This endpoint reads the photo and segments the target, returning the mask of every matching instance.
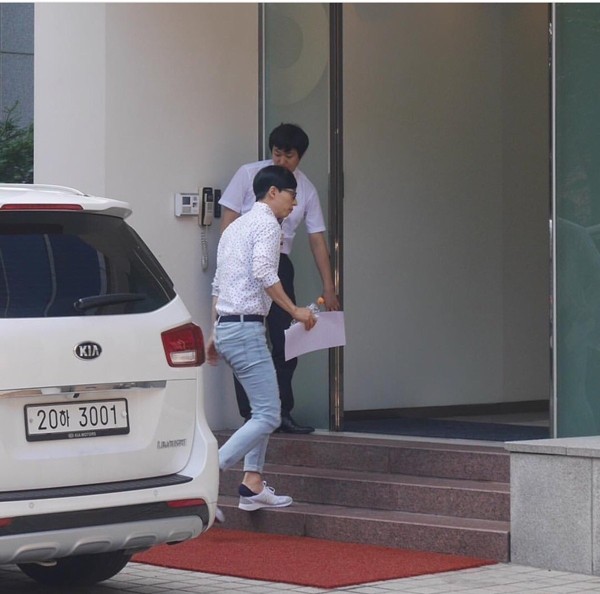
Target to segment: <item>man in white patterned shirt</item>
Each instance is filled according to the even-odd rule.
[[[210,364],[217,364],[220,355],[232,368],[235,376],[247,393],[251,408],[251,418],[235,432],[219,450],[219,466],[223,471],[244,458],[244,476],[239,489],[241,510],[251,511],[265,507],[285,507],[292,503],[292,497],[275,495],[274,490],[263,481],[262,474],[269,435],[281,425],[279,392],[274,364],[266,341],[265,320],[273,301],[309,330],[317,323],[309,309],[297,307],[284,291],[277,273],[282,232],[279,222],[291,213],[296,203],[296,180],[293,174],[283,167],[272,165],[260,170],[252,182],[257,201],[250,211],[235,220],[222,234],[217,251],[217,267],[213,283],[213,307],[214,331],[207,343],[207,358]]]
[[[220,201],[223,211],[221,230],[225,230],[233,220],[252,209],[255,199],[252,187],[252,180],[258,171],[269,164],[280,165],[292,172],[297,181],[297,206],[282,224],[282,243],[278,274],[286,294],[295,302],[294,269],[290,256],[297,228],[303,221],[308,234],[310,248],[323,283],[323,294],[326,310],[338,310],[340,306],[334,286],[325,234],[325,225],[318,194],[316,188],[298,166],[309,145],[309,137],[297,124],[283,123],[272,130],[269,136],[269,146],[273,159],[246,164],[240,167],[226,188]],[[278,431],[296,434],[311,433],[314,427],[298,425],[291,415],[294,404],[292,382],[298,358],[285,359],[285,331],[291,323],[290,315],[275,302],[267,317],[267,329],[279,385],[282,421]],[[241,416],[248,420],[250,414],[249,402],[243,387],[235,380],[236,397]]]

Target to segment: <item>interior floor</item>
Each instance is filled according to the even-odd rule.
[[[550,423],[548,412],[542,411],[537,411],[533,412],[528,412],[504,414],[473,416],[468,416],[446,417],[440,418],[440,420],[450,420],[470,422],[496,423],[528,426],[549,427]]]
[[[468,439],[504,442],[550,438],[550,417],[548,411],[540,410],[529,411],[488,413],[484,414],[459,414],[452,416],[441,416],[439,410],[435,416],[398,416],[360,419],[350,418],[344,420],[344,432],[410,436],[433,438]]]

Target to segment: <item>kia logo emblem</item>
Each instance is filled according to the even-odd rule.
[[[102,349],[99,344],[94,342],[88,341],[86,342],[82,342],[75,346],[74,351],[76,357],[82,360],[90,360],[98,358],[102,352]]]

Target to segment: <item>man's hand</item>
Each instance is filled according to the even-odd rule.
[[[293,318],[297,321],[303,323],[306,330],[312,329],[317,322],[317,319],[309,309],[305,307],[296,307],[294,311]]]
[[[205,348],[207,362],[211,365],[215,366],[219,363],[220,356],[216,349],[214,341],[214,335],[211,335],[206,345],[206,350]]]
[[[339,311],[341,309],[338,297],[336,294],[334,289],[327,291],[323,291],[323,295],[322,295],[324,302],[325,307],[327,311]]]

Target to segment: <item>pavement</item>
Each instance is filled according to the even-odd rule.
[[[234,594],[274,594],[284,592],[299,594],[344,593],[365,594],[388,594],[393,593],[414,594],[567,594],[600,593],[600,577],[540,569],[511,564],[499,564],[472,569],[378,582],[336,589],[323,589],[221,576],[203,573],[162,568],[138,563],[129,563],[117,576],[98,585],[84,589],[62,588],[58,590],[44,587],[29,579],[16,566],[0,566],[0,594],[40,594],[44,593],[77,594]]]

